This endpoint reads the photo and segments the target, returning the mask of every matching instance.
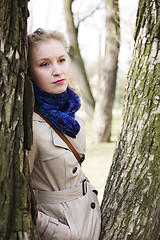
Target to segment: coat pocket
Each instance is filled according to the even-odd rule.
[[[41,238],[41,240],[63,240],[67,233],[69,228],[67,225],[61,223],[55,218],[51,217],[47,215],[42,212],[39,211],[38,214],[37,225],[36,227],[39,234]]]
[[[39,210],[46,213],[48,215],[52,217],[52,218],[56,218],[57,220],[63,224],[68,225],[68,220],[67,222],[66,216],[64,212],[64,208],[63,208],[62,204],[49,204],[51,203],[46,204],[42,203],[44,204],[38,204],[38,210]]]

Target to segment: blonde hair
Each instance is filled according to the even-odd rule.
[[[45,30],[41,28],[39,28],[36,30],[31,34],[29,34],[28,39],[28,43],[29,49],[30,51],[30,47],[34,44],[39,42],[40,41],[51,39],[54,39],[61,42],[61,43],[67,52],[68,52],[68,47],[67,42],[64,36],[61,32],[57,31],[49,30]]]

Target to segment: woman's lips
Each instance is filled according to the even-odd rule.
[[[65,79],[62,79],[58,80],[52,84],[58,85],[59,84],[63,84],[65,81]]]

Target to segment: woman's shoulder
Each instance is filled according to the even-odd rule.
[[[50,127],[44,119],[38,114],[34,112],[33,115],[33,133],[35,136],[36,138],[36,136],[41,137],[39,136],[44,137],[47,133],[48,135],[50,131]]]

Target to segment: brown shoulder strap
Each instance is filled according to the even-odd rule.
[[[76,158],[80,165],[81,165],[81,158],[77,151],[76,150],[70,142],[63,133],[59,130],[47,119],[36,109],[33,110],[42,117],[54,130],[59,136],[67,145],[70,149]],[[83,162],[83,157],[82,160]]]

